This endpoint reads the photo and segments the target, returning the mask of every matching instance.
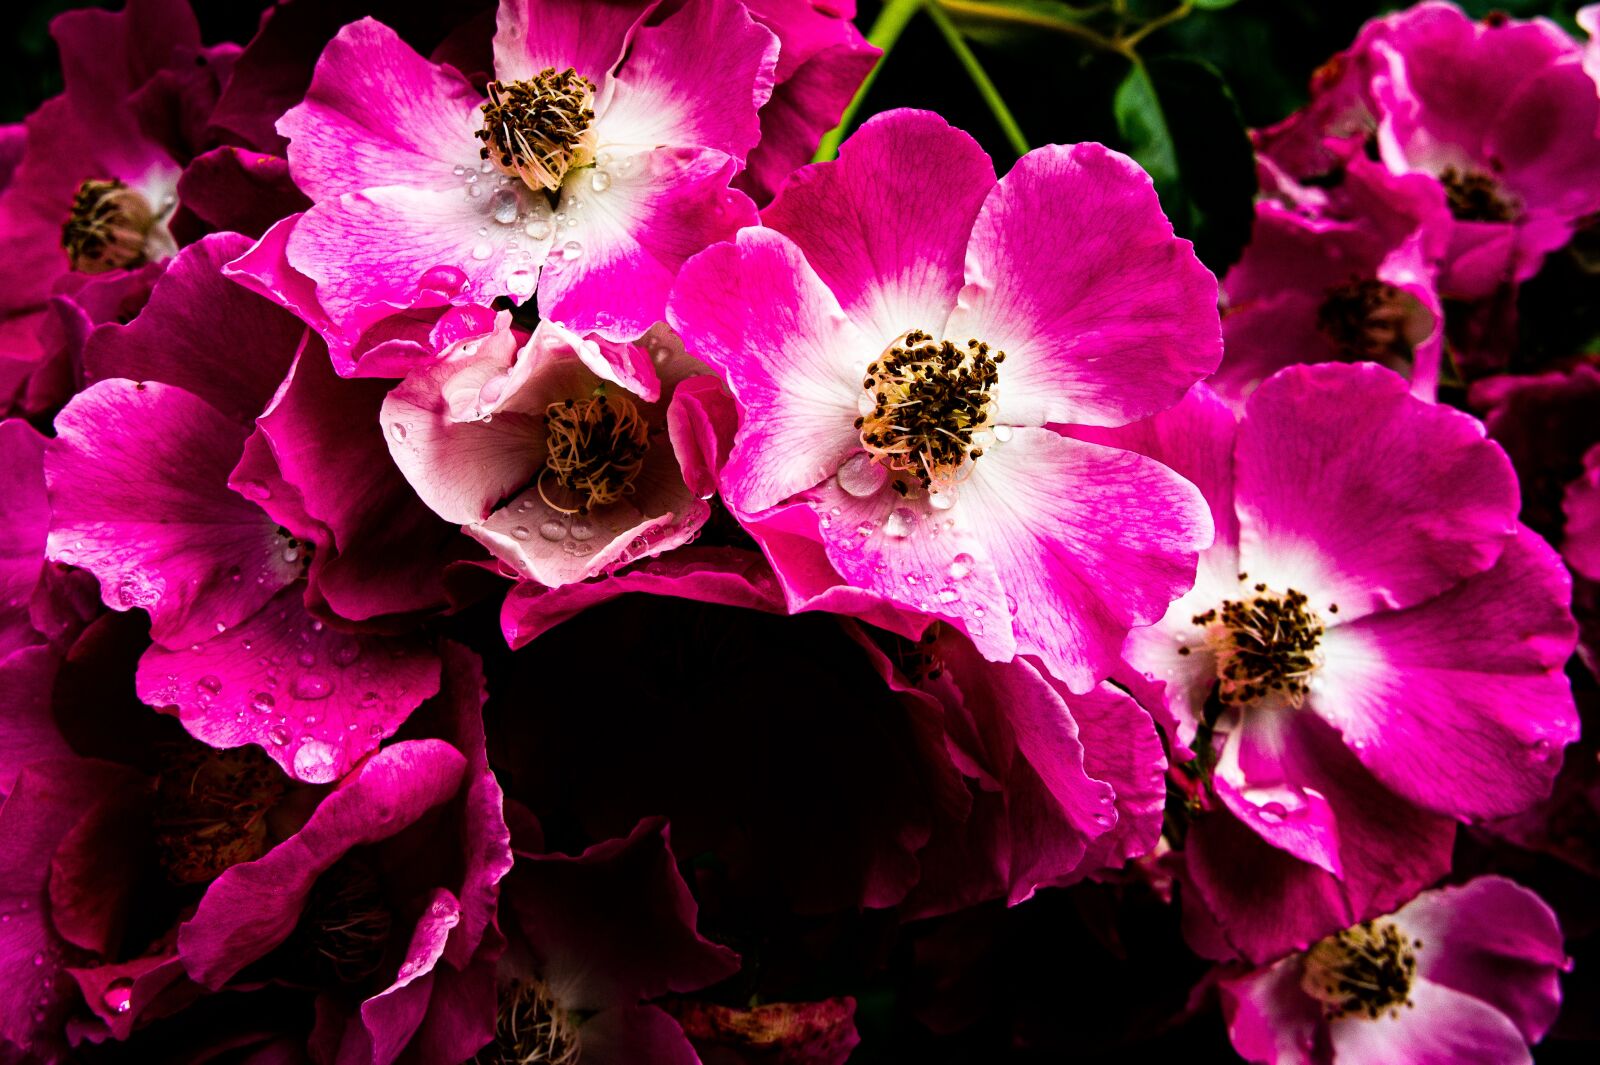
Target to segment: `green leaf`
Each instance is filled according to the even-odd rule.
[[[1232,6],[1238,2],[1238,0],[1193,0],[1193,6],[1198,9],[1207,10],[1221,10]]]
[[[1167,199],[1166,189],[1171,188],[1175,193],[1179,177],[1176,153],[1167,121],[1148,70],[1143,63],[1135,63],[1116,91],[1113,100],[1113,111],[1128,152],[1151,176],[1159,192]]]
[[[1113,109],[1129,154],[1150,173],[1165,209],[1180,234],[1194,241],[1201,259],[1219,276],[1236,258],[1250,234],[1256,181],[1253,151],[1235,101],[1220,74],[1208,64],[1195,58],[1161,58],[1134,67],[1117,91]]]

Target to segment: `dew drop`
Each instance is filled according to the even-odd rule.
[[[341,667],[348,667],[361,657],[362,650],[358,641],[350,640],[340,645],[334,652],[332,656],[335,663]]]
[[[890,514],[885,521],[883,528],[884,533],[891,538],[902,539],[909,535],[915,526],[916,514],[907,507],[897,507]]]
[[[502,188],[497,190],[490,196],[489,205],[491,215],[495,222],[504,225],[509,225],[517,221],[519,213],[519,206],[516,194],[508,189]]]
[[[285,546],[281,552],[281,556],[284,562],[291,563],[298,561],[300,557],[300,551],[298,546],[290,544]]]
[[[437,266],[428,270],[421,279],[420,287],[447,297],[452,297],[459,293],[466,281],[465,273],[454,266]]]
[[[471,250],[472,259],[480,261],[487,260],[493,253],[493,246],[486,241],[480,241]]]
[[[266,713],[271,711],[275,705],[275,699],[270,693],[262,692],[258,692],[253,695],[251,701],[251,707],[259,712]]]
[[[552,230],[551,222],[546,218],[541,216],[529,221],[524,227],[525,234],[531,238],[542,241],[550,237]]]
[[[592,539],[595,535],[595,526],[585,518],[579,517],[572,522],[569,531],[571,538],[578,541],[586,541]]]
[[[955,505],[955,498],[951,492],[931,492],[928,497],[928,505],[935,510],[947,511]]]
[[[45,960],[45,954],[41,951],[34,953],[32,959],[32,963],[36,966],[43,966]]]
[[[595,192],[605,192],[612,185],[612,177],[606,170],[597,168],[592,175],[590,181],[591,186]]]
[[[562,258],[567,261],[572,261],[578,259],[583,253],[583,248],[580,242],[574,240],[568,240],[561,248],[560,253]],[[576,225],[576,219],[571,219],[570,223]]]
[[[1000,443],[1004,443],[1012,439],[1013,435],[1013,431],[1010,426],[1002,425],[996,425],[993,430],[994,439]]]
[[[517,526],[512,529],[511,534],[517,541],[525,541],[529,539],[531,535],[530,530],[525,526]]]
[[[304,652],[297,656],[297,661],[300,666],[304,668],[312,668],[316,663],[316,659],[314,654],[308,652]]]
[[[297,676],[292,685],[293,694],[298,698],[304,700],[320,700],[328,697],[332,690],[333,686],[329,679],[319,674],[313,673],[308,673]]]
[[[974,560],[970,554],[960,553],[953,558],[948,571],[951,578],[961,580],[968,576],[972,571]]]
[[[548,541],[558,542],[566,538],[567,532],[567,527],[565,523],[557,519],[550,519],[540,524],[539,531],[541,537]]]
[[[948,605],[957,602],[960,598],[960,594],[958,590],[953,587],[947,587],[937,592],[937,597],[940,603]]]
[[[208,674],[200,678],[199,683],[200,687],[213,694],[219,694],[222,688],[222,682],[217,676]]]
[[[295,775],[301,779],[310,783],[329,783],[337,777],[336,752],[331,746],[319,740],[312,739],[304,742],[295,752],[293,763]]]
[[[881,489],[887,478],[887,470],[864,451],[850,456],[839,467],[835,476],[840,489],[847,494],[857,498],[871,496]]]
[[[397,423],[390,425],[390,436],[397,443],[404,442],[408,433],[408,427],[403,423]]]

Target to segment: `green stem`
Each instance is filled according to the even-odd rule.
[[[868,34],[868,42],[879,48],[882,53],[843,112],[839,124],[823,137],[812,161],[821,162],[835,158],[842,142],[853,126],[868,93],[902,32],[911,19],[924,5],[924,0],[887,0]]]
[[[1031,149],[1019,125],[971,49],[949,17],[935,0],[926,5],[927,12],[966,71],[1004,133],[1013,150],[1019,158]]]
[[[1130,49],[1134,48],[1147,36],[1165,27],[1190,15],[1193,10],[1193,0],[1185,0],[1178,7],[1146,23],[1137,30],[1123,38],[1123,43]]]
[[[1109,38],[1086,26],[1020,9],[1014,9],[974,0],[929,0],[930,5],[935,4],[945,12],[971,17],[992,23],[1023,25],[1060,33],[1096,48],[1125,55],[1130,55],[1120,40]]]

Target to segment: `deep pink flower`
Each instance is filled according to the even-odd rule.
[[[1526,809],[1546,793],[1579,726],[1563,668],[1575,644],[1568,577],[1553,551],[1516,521],[1516,484],[1506,458],[1471,417],[1416,400],[1400,377],[1375,365],[1324,364],[1283,370],[1253,393],[1240,422],[1203,392],[1148,425],[1092,434],[1158,456],[1198,484],[1215,510],[1218,541],[1203,557],[1197,584],[1158,624],[1131,632],[1123,654],[1158,692],[1184,743],[1196,742],[1202,760],[1192,767],[1215,808],[1192,825],[1186,847],[1187,875],[1231,948],[1260,959],[1392,906],[1445,871],[1451,818],[1479,821]]]
[[[765,213],[765,224],[694,258],[681,274],[668,311],[690,351],[718,367],[741,405],[740,435],[721,477],[724,499],[741,518],[759,519],[794,499],[814,525],[808,533],[846,583],[897,605],[953,619],[992,659],[1034,653],[1075,690],[1086,690],[1108,671],[1127,628],[1152,621],[1192,580],[1194,552],[1210,538],[1205,509],[1192,487],[1157,464],[1127,452],[1078,442],[1046,427],[1056,423],[1119,424],[1169,406],[1220,357],[1214,282],[1162,215],[1148,178],[1123,156],[1093,144],[1039,149],[996,184],[990,161],[972,140],[931,114],[898,110],[871,120],[852,138],[838,161],[800,171]],[[780,573],[788,563],[768,548]]]
[[[678,870],[664,820],[655,818],[639,822],[627,836],[598,843],[576,856],[544,852],[534,824],[519,828],[516,864],[504,883],[501,926],[511,943],[496,980],[499,1007],[493,1042],[485,1051],[491,1061],[525,1061],[542,1049],[547,1060],[589,1065],[698,1065],[699,1059],[678,1021],[648,1000],[707,987],[739,971],[739,955],[704,938],[696,929],[698,908]]]
[[[1454,219],[1440,289],[1447,296],[1474,300],[1534,275],[1546,253],[1566,244],[1581,221],[1600,207],[1600,103],[1577,44],[1554,23],[1543,19],[1523,21],[1497,16],[1476,23],[1453,4],[1430,1],[1368,23],[1348,50],[1319,73],[1310,107],[1258,137],[1273,183],[1286,178],[1289,185],[1338,176],[1342,166],[1372,141],[1383,164],[1396,174],[1421,173],[1436,179]],[[1322,194],[1301,188],[1296,198],[1318,201]]]
[[[1583,459],[1583,474],[1567,486],[1563,501],[1566,524],[1562,551],[1569,565],[1579,574],[1592,581],[1600,581],[1600,445],[1588,450]]]
[[[1269,196],[1258,200],[1252,240],[1224,280],[1224,360],[1207,384],[1237,407],[1254,387],[1283,367],[1298,363],[1328,361],[1377,361],[1409,377],[1416,395],[1432,400],[1439,377],[1443,343],[1443,311],[1434,285],[1451,223],[1429,180],[1421,175],[1395,175],[1359,157],[1347,165],[1344,193],[1350,210],[1336,218],[1291,207]]]
[[[170,258],[178,244],[180,170],[197,154],[212,147],[203,123],[239,50],[233,45],[202,48],[195,18],[186,0],[131,0],[121,13],[87,10],[64,13],[51,24],[59,46],[66,89],[28,118],[25,149],[0,197],[0,229],[9,252],[0,264],[0,355],[33,363],[45,353],[37,332],[50,295],[73,273],[103,273]]]
[[[215,235],[184,250],[159,282],[143,312],[129,325],[102,325],[85,347],[86,374],[95,381],[61,412],[44,460],[52,510],[48,556],[94,573],[108,608],[149,612],[156,646],[147,653],[138,682],[144,698],[177,714],[197,737],[226,746],[255,741],[292,773],[316,783],[335,779],[394,730],[437,687],[438,658],[426,639],[359,632],[347,624],[331,626],[307,610],[304,576],[313,559],[335,545],[324,532],[302,540],[261,507],[273,493],[252,480],[232,485],[235,468],[246,456],[253,421],[269,404],[309,333],[300,321],[221,276],[220,267],[249,242],[238,235]]]
[[[369,18],[345,27],[323,53],[305,101],[280,119],[294,179],[315,202],[287,239],[288,260],[316,284],[316,296],[327,316],[330,347],[348,347],[368,324],[412,303],[423,287],[460,302],[537,298],[542,315],[621,342],[642,336],[662,315],[666,294],[679,263],[754,218],[749,199],[727,187],[760,134],[757,111],[770,95],[778,43],[736,0],[692,0],[655,25],[644,20],[652,5],[622,0],[507,0],[498,9],[494,77],[487,97],[454,69],[420,57],[389,28]]]
[[[1219,985],[1234,1047],[1249,1061],[1269,1065],[1388,1065],[1395,1062],[1446,1062],[1488,1065],[1531,1063],[1527,1045],[1538,1042],[1554,1020],[1560,1004],[1559,973],[1569,967],[1555,914],[1532,892],[1500,877],[1484,876],[1461,886],[1427,891],[1391,915],[1356,924],[1266,968],[1222,978]]]
[[[680,342],[662,327],[630,344],[579,336],[546,319],[526,341],[512,331],[509,312],[487,319],[488,332],[466,331],[431,363],[417,368],[385,398],[380,418],[395,463],[424,502],[447,522],[459,524],[519,577],[553,587],[578,582],[688,542],[705,522],[711,508],[700,496],[713,490],[714,472],[705,468],[690,422],[695,413],[693,390],[678,386],[698,376],[716,388],[703,365],[685,355]]]

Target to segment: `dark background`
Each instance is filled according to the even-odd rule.
[[[1114,1062],[1179,1058],[1194,1063],[1235,1060],[1214,1009],[1173,1025],[1187,989],[1205,968],[1182,949],[1173,909],[1111,887],[1088,885],[1065,892],[1047,892],[1015,909],[987,905],[940,922],[893,929],[879,913],[847,917],[836,932],[862,952],[880,954],[880,975],[863,981],[819,970],[815,994],[854,993],[864,1043],[852,1062],[987,1062],[996,1060]],[[1182,196],[1200,200],[1191,209],[1169,202],[1169,211],[1195,238],[1208,265],[1221,274],[1247,234],[1253,181],[1240,128],[1274,123],[1304,102],[1311,72],[1350,42],[1363,20],[1398,5],[1358,0],[1243,0],[1222,11],[1201,11],[1149,38],[1139,51],[1155,68],[1163,60],[1199,60],[1215,69],[1221,80],[1191,100],[1175,91],[1166,103],[1184,169]],[[1032,145],[1096,140],[1127,148],[1112,108],[1112,96],[1129,69],[1124,58],[1091,50],[1067,37],[1043,32],[973,45]],[[881,73],[861,117],[901,105],[933,109],[974,134],[1004,170],[1015,155],[933,24],[921,17],[911,24]],[[56,12],[86,4],[47,0],[9,5],[0,42],[0,122],[18,122],[60,87],[59,68],[47,25]],[[1600,1005],[1592,976],[1581,966],[1566,982],[1568,1007],[1556,1032],[1536,1053],[1540,1062],[1593,1061],[1592,1043],[1563,1041],[1593,1036]],[[193,0],[207,43],[248,40],[266,4],[259,0]],[[1526,868],[1505,869],[1558,905],[1594,900],[1594,884],[1529,857]],[[1462,6],[1477,16],[1496,8],[1519,16],[1550,15],[1571,29],[1578,0],[1467,0]],[[928,1010],[954,1017],[966,1002],[979,1019],[959,1032],[935,1037],[916,1015]],[[960,976],[947,986],[916,986],[916,974],[943,969],[928,962],[946,954]],[[1491,858],[1467,845],[1459,863],[1464,875]],[[863,0],[859,25],[868,30],[880,4]],[[1133,4],[1157,13],[1173,5],[1167,0]],[[1017,1038],[1036,1048],[1020,1051]],[[1195,113],[1177,113],[1188,101]]]

